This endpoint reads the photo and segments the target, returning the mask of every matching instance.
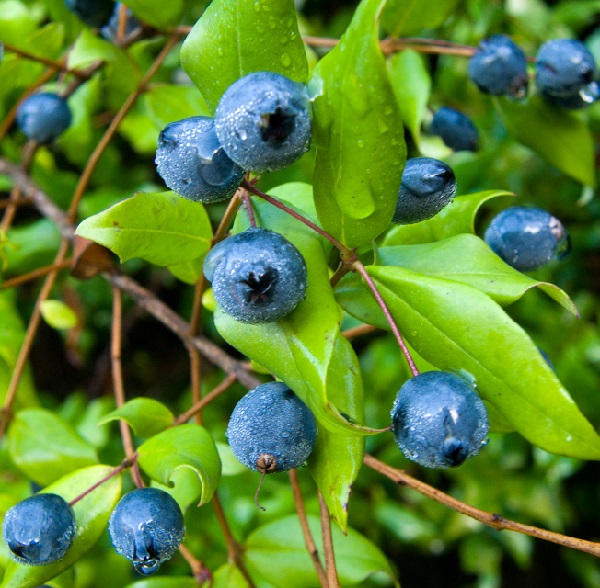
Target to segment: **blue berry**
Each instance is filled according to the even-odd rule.
[[[468,116],[450,107],[442,107],[435,112],[431,125],[431,132],[436,135],[440,136],[445,144],[450,148],[456,151],[472,151],[474,152],[478,150],[479,134],[477,129]]]
[[[41,493],[32,496],[20,502],[8,510],[5,516],[2,527],[3,539],[10,549],[12,557],[20,563],[32,565],[45,565],[61,560],[75,539],[76,525],[73,509],[62,497],[51,493]]]
[[[593,56],[582,42],[575,40],[559,39],[546,42],[540,47],[536,59],[536,81],[539,92],[547,100],[553,104],[567,108],[580,108],[592,104],[598,95],[598,86],[594,80],[595,68],[595,61]]]
[[[252,228],[228,238],[215,246],[205,258],[203,271],[208,280],[212,282],[214,298],[224,311],[238,321],[249,323],[263,323],[276,321],[287,315],[305,298],[307,282],[306,264],[302,255],[293,244],[286,240],[281,234],[261,228]]]
[[[489,422],[484,404],[475,392],[460,378],[449,372],[441,371],[433,371],[423,373],[409,380],[400,388],[391,412],[392,420],[392,428],[397,444],[405,457],[425,467],[438,468],[446,468],[459,466],[467,459],[477,454],[486,440],[489,429]]]
[[[157,170],[169,188],[185,198],[206,203],[216,202],[229,198],[234,194],[244,175],[245,171],[231,160],[224,151],[215,133],[213,119],[207,117],[197,116],[171,123],[160,133],[156,155]]]
[[[102,37],[110,41],[116,41],[118,34],[122,3],[118,2],[114,4],[113,11],[107,23],[103,26],[99,32]],[[125,23],[124,36],[126,39],[141,28],[141,23],[133,14],[130,8],[126,8],[126,16]]]
[[[491,95],[506,95],[518,98],[523,97],[527,94],[528,78],[526,56],[522,49],[507,36],[500,33],[482,41],[474,55],[469,59],[468,72],[469,78],[477,85],[481,92]]]
[[[259,72],[249,74],[238,80],[228,88],[220,100],[215,113],[215,131],[228,156],[242,167],[259,173],[282,169],[294,162],[308,150],[311,136],[311,124],[307,91],[304,85],[292,81],[280,74],[269,72]]]
[[[483,237],[494,253],[500,256],[505,263],[520,271],[532,271],[545,265],[553,259],[560,259],[568,254],[570,247],[570,239],[568,233],[560,221],[545,210],[538,208],[517,206],[509,208],[501,212],[493,219]]]
[[[248,468],[264,473],[284,471],[299,467],[306,461],[313,449],[317,434],[316,420],[313,414],[288,386],[281,382],[271,382],[259,386],[246,394],[237,404],[230,418],[226,434],[231,448],[237,459]]]
[[[71,111],[65,99],[52,93],[42,93],[29,96],[19,106],[17,112],[17,126],[28,138],[33,139],[41,143],[49,143],[61,135],[70,125],[72,121]]]
[[[114,2],[111,0],[65,0],[66,6],[81,20],[90,27],[95,28],[101,27],[107,23],[114,9]]]
[[[456,192],[456,179],[452,168],[445,163],[436,159],[424,157],[408,159],[403,174],[396,207],[392,222],[399,224],[408,224],[422,221],[431,218],[451,202]]]
[[[140,488],[125,494],[112,512],[109,522],[109,530],[112,542],[117,552],[132,561],[134,569],[141,574],[149,575],[157,571],[161,564],[172,557],[179,547],[185,531],[183,515],[177,502],[167,492],[154,488]]]

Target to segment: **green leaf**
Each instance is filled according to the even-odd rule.
[[[172,266],[189,262],[206,253],[211,248],[212,230],[209,218],[202,204],[182,198],[172,192],[156,193],[146,193],[140,192],[102,212],[83,221],[77,228],[77,234],[104,245],[119,256],[123,262],[135,257],[139,257],[158,266]]]
[[[168,408],[160,402],[149,398],[137,398],[126,402],[119,408],[104,416],[98,423],[99,426],[115,420],[123,420],[131,426],[135,434],[143,438],[151,437],[165,430],[174,423],[174,416]]]
[[[158,130],[162,130],[169,123],[194,116],[210,116],[210,111],[202,96],[193,85],[180,86],[171,84],[155,84],[143,95],[143,102],[146,112],[155,124]]]
[[[499,257],[491,251],[488,245],[476,236],[468,234],[460,234],[434,243],[383,247],[378,249],[378,260],[380,265],[399,266],[429,276],[443,278],[464,283],[480,290],[501,305],[511,304],[523,296],[531,288],[539,288],[570,312],[577,316],[578,312],[569,296],[560,288],[552,284],[536,280],[522,274],[502,261]]]
[[[368,271],[375,282],[401,332],[420,355],[439,369],[450,370],[463,370],[472,375],[483,398],[490,402],[513,427],[530,442],[548,451],[566,456],[588,459],[600,459],[600,438],[578,408],[527,334],[493,301],[483,293],[467,285],[444,279],[425,276],[400,267],[369,267]],[[367,313],[375,315],[374,300],[366,314],[360,303],[347,299],[344,308],[362,320]]]
[[[311,588],[320,585],[306,546],[297,515],[291,515],[262,526],[252,532],[246,542],[246,555],[251,574],[257,576],[275,588]],[[394,576],[383,552],[369,540],[350,527],[345,537],[339,529],[333,527],[332,532],[336,564],[341,586],[360,585],[376,576],[378,584],[394,584]],[[307,518],[309,527],[321,558],[323,553],[319,518],[310,514]]]
[[[198,582],[193,578],[188,576],[174,577],[163,577],[152,578],[139,581],[130,584],[125,588],[198,588]]]
[[[171,274],[186,284],[193,285],[197,282],[202,274],[204,261],[206,254],[203,254],[197,258],[186,262],[168,266],[168,269]]]
[[[30,566],[10,561],[6,568],[1,588],[34,588],[53,578],[71,566],[93,547],[105,530],[111,513],[121,496],[121,476],[114,476],[74,505],[74,509],[77,527],[74,543],[59,562],[43,566]],[[51,492],[60,495],[68,502],[73,499],[110,474],[113,468],[101,465],[76,471],[45,488],[43,492]]]
[[[293,0],[214,0],[196,23],[183,44],[180,57],[182,67],[202,93],[211,109],[215,108],[224,91],[236,80],[251,72],[270,71],[282,74],[291,79],[302,83],[306,82],[307,74],[306,52],[299,32]]]
[[[234,564],[228,563],[216,570],[213,577],[213,588],[248,588],[248,584],[244,577],[237,567]]]
[[[123,3],[131,8],[133,13],[140,19],[148,24],[158,28],[166,28],[174,26],[178,24],[184,7],[183,0],[170,0],[166,2],[163,0],[125,0]]]
[[[523,102],[512,101],[507,99],[497,99],[495,102],[509,131],[515,139],[530,148],[549,163],[586,186],[595,186],[594,145],[592,134],[587,124],[577,113],[550,105],[538,96],[534,96]]]
[[[43,486],[51,483],[74,470],[98,463],[96,451],[77,434],[72,427],[55,414],[45,409],[32,408],[18,412],[9,426],[7,438],[9,454],[16,465],[28,478]]]
[[[422,55],[414,51],[406,50],[397,53],[390,58],[387,63],[389,75],[393,90],[396,97],[401,117],[404,124],[409,130],[418,148],[420,146],[421,126],[426,110],[431,90],[431,78]]]
[[[350,248],[372,241],[388,226],[394,211],[406,156],[402,124],[396,100],[388,77],[385,60],[379,47],[377,19],[386,0],[362,0],[349,27],[337,46],[318,62],[313,73],[311,86],[315,92],[313,138],[317,148],[314,186],[316,206],[322,226]]]
[[[46,300],[41,302],[40,309],[43,319],[52,327],[58,330],[67,330],[73,328],[77,323],[77,316],[73,309],[68,306],[63,302],[58,300]]]
[[[220,460],[213,440],[209,433],[202,426],[195,424],[184,424],[166,430],[150,438],[141,445],[138,450],[139,457],[138,462],[141,468],[153,479],[168,486],[172,486],[172,475],[181,468],[186,468],[195,472],[202,483],[201,503],[209,501],[217,487],[220,478],[221,468]]]
[[[382,242],[382,246],[424,243],[430,243],[463,233],[474,233],[474,222],[477,213],[482,204],[491,199],[504,196],[513,196],[512,193],[502,190],[489,190],[468,195],[456,197],[451,203],[431,219],[413,224],[396,226],[389,230]]]
[[[418,32],[425,28],[429,29],[441,26],[453,12],[459,0],[389,0],[382,16],[382,27],[387,34],[395,37],[404,36]]]
[[[315,448],[309,462],[309,468],[327,502],[333,517],[344,528],[347,516],[346,510],[351,485],[361,467],[363,452],[363,442],[360,436],[375,430],[360,426],[363,418],[362,395],[362,380],[356,357],[350,344],[340,333],[340,310],[333,296],[329,281],[329,272],[321,238],[304,225],[267,203],[260,201],[255,203],[257,220],[261,226],[280,232],[299,249],[306,261],[308,276],[307,296],[291,314],[277,322],[255,325],[238,322],[219,310],[215,314],[216,327],[225,340],[285,382],[312,410],[319,424],[319,431]],[[243,211],[238,218],[246,218]],[[347,421],[343,414],[348,416],[352,422]]]

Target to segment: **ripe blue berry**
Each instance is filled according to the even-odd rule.
[[[483,403],[474,391],[460,378],[449,372],[441,371],[432,371],[423,373],[409,380],[400,388],[391,412],[392,420],[392,428],[397,444],[405,457],[425,467],[444,468],[459,466],[467,459],[477,454],[486,440],[489,429],[487,412]]]
[[[528,78],[526,68],[526,56],[522,49],[507,36],[500,34],[481,41],[477,51],[469,60],[468,71],[469,78],[477,85],[481,92],[492,95],[506,95],[518,98],[523,97],[527,94]]]
[[[307,274],[304,258],[294,245],[285,239],[281,234],[261,228],[252,228],[228,238],[215,246],[206,257],[203,270],[208,280],[212,282],[214,298],[224,311],[238,321],[249,323],[263,323],[277,321],[291,312],[305,297],[307,282]]]
[[[477,129],[468,116],[450,107],[442,107],[435,112],[431,125],[431,132],[436,135],[440,136],[445,144],[450,148],[456,151],[472,151],[474,152],[478,150],[479,134]]]
[[[28,138],[33,139],[41,143],[49,143],[58,137],[70,126],[72,119],[71,111],[65,99],[52,93],[42,93],[29,96],[19,106],[17,112],[17,126]]]
[[[76,530],[75,516],[72,508],[62,497],[51,493],[41,493],[32,496],[20,502],[8,510],[5,516],[2,528],[3,539],[10,549],[13,559],[21,563],[32,565],[44,565],[58,561],[63,557],[73,542]]]
[[[494,253],[500,256],[505,263],[520,271],[532,271],[545,265],[553,259],[562,259],[570,250],[570,239],[567,231],[559,220],[546,211],[538,208],[517,206],[509,208],[501,212],[493,219],[483,237]]]
[[[237,459],[248,468],[264,473],[286,471],[301,466],[309,456],[313,449],[317,433],[316,421],[313,414],[288,386],[281,382],[271,382],[259,386],[246,394],[237,404],[230,418],[226,434],[231,448]]]
[[[311,124],[307,91],[304,85],[294,82],[282,75],[270,72],[259,72],[249,74],[238,80],[225,91],[217,107],[215,115],[215,130],[220,142],[231,159],[242,167],[259,173],[282,169],[294,162],[308,150],[311,136]]]
[[[226,155],[215,133],[213,119],[207,117],[197,116],[171,123],[160,133],[156,155],[157,170],[169,188],[185,198],[206,203],[216,202],[229,198],[234,194],[242,179],[245,172]]]
[[[424,157],[408,159],[403,174],[395,212],[392,221],[398,224],[408,224],[422,221],[431,218],[451,202],[456,192],[456,179],[452,168],[445,163],[436,159]]]
[[[101,27],[107,23],[114,9],[114,2],[111,0],[65,0],[66,6],[81,19],[84,23],[93,28]]]
[[[157,571],[161,564],[172,557],[179,547],[185,531],[183,515],[178,504],[167,492],[154,488],[139,488],[124,495],[112,513],[109,522],[109,530],[112,542],[117,552],[132,561],[134,569],[141,574],[149,575]]]
[[[599,89],[597,84],[594,80],[595,68],[595,61],[593,55],[581,42],[576,40],[559,39],[546,42],[540,47],[536,59],[536,81],[539,92],[547,100],[556,105],[567,108],[580,108],[591,105],[599,95]]]

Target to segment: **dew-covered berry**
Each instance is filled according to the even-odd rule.
[[[155,488],[139,488],[124,495],[111,514],[109,522],[109,532],[116,551],[131,561],[135,570],[144,575],[149,575],[157,571],[161,564],[172,557],[179,547],[185,531],[183,515],[178,504],[172,496],[166,492]]]
[[[230,418],[226,434],[231,448],[236,458],[248,468],[264,473],[284,471],[299,467],[306,461],[313,449],[317,434],[316,420],[313,414],[303,401],[283,382],[271,382],[259,386],[246,394],[237,404]]]
[[[400,388],[391,412],[392,422],[392,430],[398,445],[405,457],[425,467],[436,468],[446,468],[459,466],[467,459],[477,454],[487,438],[489,427],[487,412],[483,403],[479,397],[464,380],[449,372],[441,371],[433,371],[423,373],[410,379]]]
[[[436,135],[440,136],[445,144],[450,148],[456,151],[470,151],[474,152],[478,150],[479,138],[478,130],[469,117],[461,112],[449,107],[440,107],[434,114],[431,125],[431,132]]]
[[[71,111],[65,99],[55,94],[49,93],[42,93],[29,96],[18,106],[16,119],[18,128],[29,138],[42,143],[49,143],[61,135],[70,125],[72,121]]]
[[[307,283],[306,265],[302,255],[293,244],[288,241],[279,233],[260,228],[251,228],[226,239],[214,247],[206,257],[203,268],[204,274],[212,284],[214,298],[223,311],[239,321],[247,323],[264,323],[276,321],[286,316],[305,298]]]
[[[3,539],[9,548],[13,558],[20,563],[32,565],[45,565],[61,560],[75,539],[76,525],[73,509],[61,496],[51,493],[39,493],[20,502],[8,510],[3,521],[2,530]]]
[[[65,0],[65,5],[86,24],[93,28],[101,27],[107,23],[114,9],[114,2],[111,0]]]
[[[293,163],[308,150],[311,136],[311,125],[309,101],[305,86],[291,80],[280,74],[269,72],[259,72],[249,74],[238,80],[227,89],[220,100],[215,113],[215,130],[220,142],[231,159],[242,167],[259,173],[282,169]]]
[[[541,208],[516,206],[506,209],[494,217],[484,235],[485,240],[495,254],[500,256],[505,263],[520,271],[530,271],[540,268],[552,260],[562,258],[567,255],[570,249],[570,240],[569,235],[561,221]]]
[[[395,211],[392,221],[398,224],[407,224],[419,222],[433,217],[451,202],[456,192],[456,180],[455,175],[451,167],[445,163],[436,159],[424,157],[407,159],[403,174]]]
[[[157,170],[169,188],[181,196],[191,200],[210,203],[230,198],[235,192],[246,172],[227,156],[215,133],[213,119],[206,117],[196,116],[171,123],[160,133],[156,155]]]
[[[482,40],[477,50],[469,60],[468,71],[469,78],[477,85],[481,92],[491,95],[506,95],[518,98],[524,97],[527,93],[528,80],[526,56],[523,50],[506,35],[500,34]]]
[[[559,39],[548,41],[541,46],[536,57],[536,81],[539,92],[548,101],[556,105],[566,108],[580,108],[591,105],[599,95],[598,84],[594,81],[595,69],[595,61],[591,52],[578,40]]]

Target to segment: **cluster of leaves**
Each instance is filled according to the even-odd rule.
[[[464,499],[492,512],[505,512],[559,530],[563,527],[561,481],[583,468],[583,460],[600,460],[600,439],[567,391],[568,387],[593,423],[600,423],[600,411],[592,396],[598,374],[597,287],[581,269],[586,249],[597,248],[597,204],[576,198],[594,185],[595,108],[581,114],[553,108],[534,96],[520,103],[480,96],[466,78],[466,59],[440,53],[434,61],[412,49],[383,53],[379,31],[397,37],[420,36],[474,45],[486,34],[507,29],[532,55],[551,30],[581,32],[585,21],[566,1],[553,9],[532,2],[508,12],[487,2],[437,1],[426,11],[413,2],[366,0],[329,21],[309,3],[300,14],[291,0],[215,0],[211,3],[126,1],[145,26],[143,38],[123,47],[102,39],[80,23],[60,2],[1,0],[1,38],[10,48],[0,68],[0,115],[7,118],[18,100],[49,68],[41,58],[64,61],[70,72],[102,64],[89,78],[82,77],[69,100],[75,122],[54,146],[38,148],[28,172],[58,208],[66,210],[103,131],[103,121],[139,92],[97,164],[79,209],[77,234],[117,253],[124,272],[150,284],[186,317],[193,306],[191,293],[226,206],[204,206],[163,190],[152,163],[158,134],[167,123],[197,114],[210,116],[227,86],[252,71],[272,70],[309,85],[313,99],[313,148],[292,168],[262,177],[258,187],[334,236],[348,250],[355,249],[408,343],[419,370],[452,369],[472,379],[489,410],[494,435],[480,457],[447,477]],[[243,390],[238,384],[203,411],[203,424],[181,424],[174,415],[191,405],[184,359],[172,353],[167,333],[157,326],[123,347],[126,395],[140,395],[117,409],[109,395],[92,400],[73,388],[96,385],[103,393],[111,298],[103,276],[86,281],[64,276],[41,308],[46,323],[60,333],[80,382],[51,368],[51,379],[67,380],[66,391],[57,382],[43,383],[41,364],[54,361],[56,334],[46,328],[44,358],[25,367],[3,449],[2,511],[30,493],[30,481],[71,499],[105,476],[123,458],[118,432],[107,423],[121,419],[134,430],[139,466],[149,481],[172,492],[186,513],[186,544],[214,574],[215,586],[244,586],[247,582],[233,563],[226,563],[226,543],[210,505],[194,508],[218,491],[235,536],[240,537],[248,570],[259,586],[314,586],[317,582],[285,479],[268,479],[265,516],[254,508],[249,488],[257,479],[237,465],[225,443],[226,418]],[[385,317],[359,274],[347,274],[332,288],[330,278],[340,257],[329,241],[269,202],[252,199],[258,225],[284,234],[306,257],[309,287],[306,300],[288,317],[274,324],[241,325],[215,308],[205,292],[202,329],[218,346],[227,343],[253,362],[254,378],[280,377],[312,408],[320,428],[315,448],[302,481],[308,513],[318,512],[315,483],[338,527],[334,529],[335,551],[341,585],[395,582],[393,559],[405,544],[434,553],[458,541],[464,569],[497,583],[503,549],[523,568],[533,556],[527,537],[492,537],[442,508],[388,488],[361,467],[365,444],[385,462],[407,468],[389,433],[382,435],[395,393],[409,375]],[[575,247],[572,269],[549,268],[529,278],[502,263],[478,237],[478,210],[498,208],[512,192],[556,212],[573,232]],[[132,579],[128,564],[113,553],[103,529],[122,489],[117,476],[84,498],[76,508],[80,534],[65,560],[43,568],[27,568],[10,561],[2,546],[3,586],[36,586],[53,578],[53,586],[127,585]],[[405,158],[420,153],[448,158],[457,174],[460,196],[437,217],[415,225],[390,228]],[[0,242],[5,280],[51,263],[61,243],[61,227],[26,210]],[[37,291],[28,287],[0,292],[0,393],[5,396],[26,334],[22,316],[29,316]],[[421,130],[432,108],[445,103],[469,111],[481,127],[483,150],[477,154],[452,154]],[[143,79],[166,40],[180,38],[181,23],[195,23],[149,83]],[[22,136],[12,131],[4,136],[0,148],[4,159],[21,162]],[[330,51],[305,46],[300,32],[342,37]],[[182,559],[164,565],[175,587],[193,586]],[[352,346],[342,330],[363,324],[376,326],[379,333]],[[205,393],[223,379],[222,371],[206,366],[202,386]],[[595,582],[593,567],[570,556],[582,582]],[[239,210],[231,232],[248,228],[247,211]],[[557,360],[558,377],[537,349],[537,342]],[[125,310],[133,325],[144,323],[133,305]],[[65,401],[44,393],[44,388],[69,394]],[[167,585],[161,579],[137,582],[147,587]],[[318,537],[319,520],[309,514],[309,525]],[[2,175],[0,188],[12,190],[12,180]],[[574,294],[576,304],[549,278]]]

